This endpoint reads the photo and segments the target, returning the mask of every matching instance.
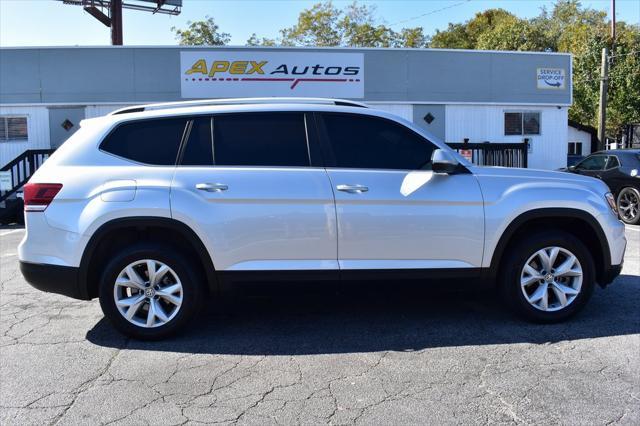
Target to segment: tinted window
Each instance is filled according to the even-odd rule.
[[[303,113],[247,113],[241,114],[218,115],[214,117],[214,153],[216,165],[241,166],[309,166],[309,157]]]
[[[352,114],[322,114],[326,136],[329,141],[336,167],[382,169],[394,169],[407,170],[430,169],[431,155],[434,149],[434,145],[406,127],[388,120],[379,118]]]
[[[614,168],[620,166],[620,164],[616,156],[609,156],[607,161],[607,165],[606,168],[609,169]]]
[[[585,170],[603,170],[605,167],[606,157],[602,155],[592,156],[588,157],[577,166],[577,168]]]
[[[138,162],[155,165],[174,165],[186,123],[186,119],[164,119],[160,120],[149,120],[123,124],[116,128],[102,143],[100,148],[105,151]]]
[[[504,117],[504,131],[505,135],[540,135],[540,112],[505,112]]]
[[[213,154],[211,132],[211,117],[194,119],[182,157],[181,165],[204,166],[208,166],[213,165]]]

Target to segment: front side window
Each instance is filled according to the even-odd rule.
[[[594,155],[587,158],[577,165],[576,168],[583,170],[592,170],[590,171],[599,170],[604,170],[607,158],[606,156],[602,155]]]
[[[321,115],[323,126],[324,139],[328,142],[328,147],[331,151],[336,167],[347,168],[410,170],[431,170],[431,156],[435,146],[421,136],[402,125],[386,119],[370,116],[353,114],[325,113]]]
[[[257,113],[223,114],[215,116],[213,120],[213,139],[215,164],[222,166],[276,166],[304,167],[310,165],[309,154],[305,124],[304,113],[294,112],[276,112],[274,113]]]
[[[522,136],[529,135],[540,135],[540,112],[504,112],[504,134],[508,136],[511,135],[518,135]]]
[[[27,116],[2,116],[0,119],[0,141],[24,141],[28,140],[28,135]]]
[[[159,119],[125,123],[119,126],[107,136],[100,146],[101,150],[133,161],[153,165],[174,165],[187,121],[186,119],[178,118],[174,119]]]

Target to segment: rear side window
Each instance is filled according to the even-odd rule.
[[[190,130],[188,140],[182,156],[181,165],[200,166],[209,166],[213,165],[212,130],[212,119],[208,117],[206,118],[199,118],[194,120]]]
[[[286,113],[251,113],[220,115],[215,116],[213,123],[215,164],[225,166],[310,166],[309,154],[303,113]]]
[[[133,161],[153,165],[174,165],[186,124],[187,119],[160,119],[158,120],[148,120],[137,122],[126,123],[119,126],[107,136],[100,146],[101,150]]]
[[[324,123],[324,134],[335,161],[335,167],[373,169],[422,170],[431,170],[431,156],[435,146],[424,138],[407,128],[390,120],[362,115],[325,113],[321,115]]]

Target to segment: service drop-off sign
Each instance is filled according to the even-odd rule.
[[[565,70],[561,68],[537,68],[537,89],[565,89]]]

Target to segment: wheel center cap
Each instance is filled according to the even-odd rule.
[[[554,279],[554,275],[551,273],[547,273],[544,278],[547,283],[551,283]]]
[[[151,287],[149,287],[145,289],[144,293],[146,297],[151,298],[155,296],[155,290]]]

